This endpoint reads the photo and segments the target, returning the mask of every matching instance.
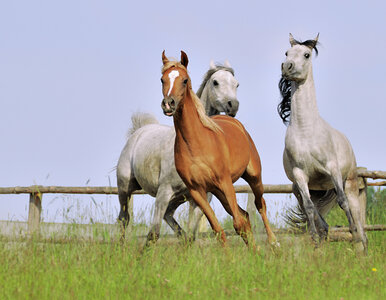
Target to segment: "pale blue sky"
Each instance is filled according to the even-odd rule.
[[[211,59],[222,63],[227,58],[233,67],[240,85],[238,92],[240,107],[237,118],[244,123],[256,144],[262,159],[264,183],[289,183],[282,168],[282,156],[285,128],[276,112],[279,96],[277,85],[280,75],[280,65],[289,46],[288,33],[301,40],[313,38],[320,32],[319,56],[314,61],[314,76],[320,113],[332,125],[345,133],[352,143],[359,165],[372,169],[386,170],[385,148],[386,76],[386,3],[382,1],[152,1],[2,1],[0,8],[0,186],[61,185],[116,185],[115,173],[110,171],[116,165],[133,112],[141,111],[154,113],[161,123],[172,125],[172,119],[163,116],[160,106],[162,97],[160,80],[161,52],[165,49],[168,56],[179,57],[181,49],[189,55],[189,69],[194,89],[198,88]],[[28,195],[14,196],[0,195],[0,219],[23,220],[27,218]],[[43,215],[46,220],[61,220],[58,211],[71,205],[69,198],[45,195],[43,201]],[[94,196],[95,201],[108,202],[114,215],[119,201],[114,197]],[[277,212],[276,203],[286,196],[267,196],[268,208],[271,212]],[[83,202],[91,206],[90,196],[85,196]],[[154,203],[148,198],[145,203]]]

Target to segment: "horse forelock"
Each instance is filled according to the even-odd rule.
[[[214,73],[215,73],[220,70],[228,71],[229,72],[234,76],[234,69],[230,67],[223,66],[223,65],[218,64],[214,67],[216,68],[210,68],[206,73],[204,76],[203,82],[201,84],[196,94],[200,99],[203,91],[207,83]]]
[[[204,107],[202,103],[198,97],[193,91],[191,88],[189,89],[191,97],[194,103],[200,120],[204,127],[208,127],[207,128],[212,130],[215,132],[222,132],[222,130],[217,123],[214,122],[206,113]]]
[[[314,49],[317,57],[318,53],[318,50],[316,46],[321,43],[317,42],[319,41],[311,40],[307,40],[303,42],[299,41],[294,39],[294,43],[296,44],[305,46],[311,49]]]
[[[283,77],[280,80],[278,85],[280,92],[282,100],[278,105],[277,108],[279,115],[285,125],[288,125],[290,119],[291,111],[291,81]]]
[[[187,74],[188,72],[185,66],[180,63],[181,62],[175,61],[170,61],[166,63],[162,66],[161,72],[162,74],[166,72],[169,69],[173,67],[179,68],[183,69]]]

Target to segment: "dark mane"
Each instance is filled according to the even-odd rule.
[[[294,39],[294,43],[301,45],[303,45],[315,50],[316,56],[318,55],[318,50],[316,46],[321,43],[317,42],[319,41],[311,40],[307,40],[303,42],[295,40]]]
[[[291,81],[286,79],[283,76],[280,80],[278,85],[280,92],[282,100],[278,105],[277,108],[279,115],[285,125],[288,125],[290,120],[291,110]],[[317,40],[307,40],[303,42],[293,39],[293,40],[290,45],[302,45],[315,50],[316,56],[318,55],[318,50],[316,46],[319,44]]]
[[[280,92],[282,100],[278,105],[277,108],[279,115],[285,125],[288,125],[290,119],[291,109],[291,81],[286,79],[283,76],[280,80],[278,85]]]
[[[196,94],[200,99],[205,86],[208,81],[214,73],[220,70],[224,70],[230,72],[234,77],[234,72],[233,68],[229,67],[226,67],[222,65],[216,64],[215,68],[210,68],[204,76],[203,82],[201,84]]]

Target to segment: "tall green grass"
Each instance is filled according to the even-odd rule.
[[[382,299],[385,295],[385,263],[384,256],[385,242],[384,233],[369,233],[369,255],[365,257],[357,257],[351,249],[351,245],[345,242],[324,244],[320,249],[314,249],[305,237],[281,237],[281,248],[275,251],[263,244],[259,253],[255,253],[247,249],[238,237],[232,238],[229,249],[223,250],[216,241],[199,241],[189,248],[178,243],[162,240],[155,246],[141,254],[142,242],[131,237],[124,245],[116,242],[96,243],[71,242],[67,243],[42,243],[35,241],[26,241],[22,243],[10,243],[4,240],[0,241],[0,299],[7,299],[219,299],[223,298],[242,299],[248,298],[265,299]]]
[[[74,224],[63,239],[55,239],[54,243],[39,238],[21,240],[16,242],[0,237],[0,299],[384,299],[386,294],[385,281],[385,258],[386,241],[384,232],[368,232],[369,252],[367,257],[358,256],[353,252],[351,244],[347,242],[326,243],[315,250],[308,236],[278,235],[281,245],[280,249],[272,249],[263,242],[259,241],[260,249],[257,253],[247,249],[240,237],[231,237],[228,249],[223,250],[215,239],[197,240],[190,248],[174,239],[161,238],[157,244],[146,251],[142,252],[144,240],[136,237],[138,233],[143,234],[144,230],[143,225],[134,226],[124,244],[117,242],[118,238],[110,231],[101,231],[98,224],[94,224],[94,243],[81,240]],[[330,225],[345,225],[345,216],[338,207],[331,212],[328,218]],[[386,212],[379,213],[379,206],[384,202],[379,202],[368,213],[368,219],[372,218],[372,223],[380,223]],[[224,227],[232,227],[228,219]]]

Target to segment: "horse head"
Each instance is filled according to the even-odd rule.
[[[207,73],[202,86],[198,89],[197,95],[205,104],[207,115],[214,115],[223,112],[228,115],[234,117],[238,111],[239,106],[239,102],[237,98],[237,89],[239,84],[234,76],[234,72],[228,61],[225,61],[224,65],[215,65],[212,60],[210,63],[210,68]]]
[[[304,42],[299,42],[293,38],[292,34],[290,34],[290,40],[291,48],[287,50],[286,54],[286,60],[281,64],[282,75],[285,79],[298,82],[304,82],[307,78],[308,74],[311,74],[312,68],[312,50],[314,49],[317,55],[318,51],[316,47],[318,42],[319,33],[314,40],[308,40]]]
[[[169,116],[173,116],[177,108],[179,103],[186,95],[189,89],[191,89],[191,82],[187,72],[188,58],[185,52],[181,51],[181,62],[171,61],[165,56],[165,51],[163,51],[162,56],[163,65],[162,72],[161,83],[162,81],[162,90],[164,98],[162,101],[161,106],[165,115]]]

